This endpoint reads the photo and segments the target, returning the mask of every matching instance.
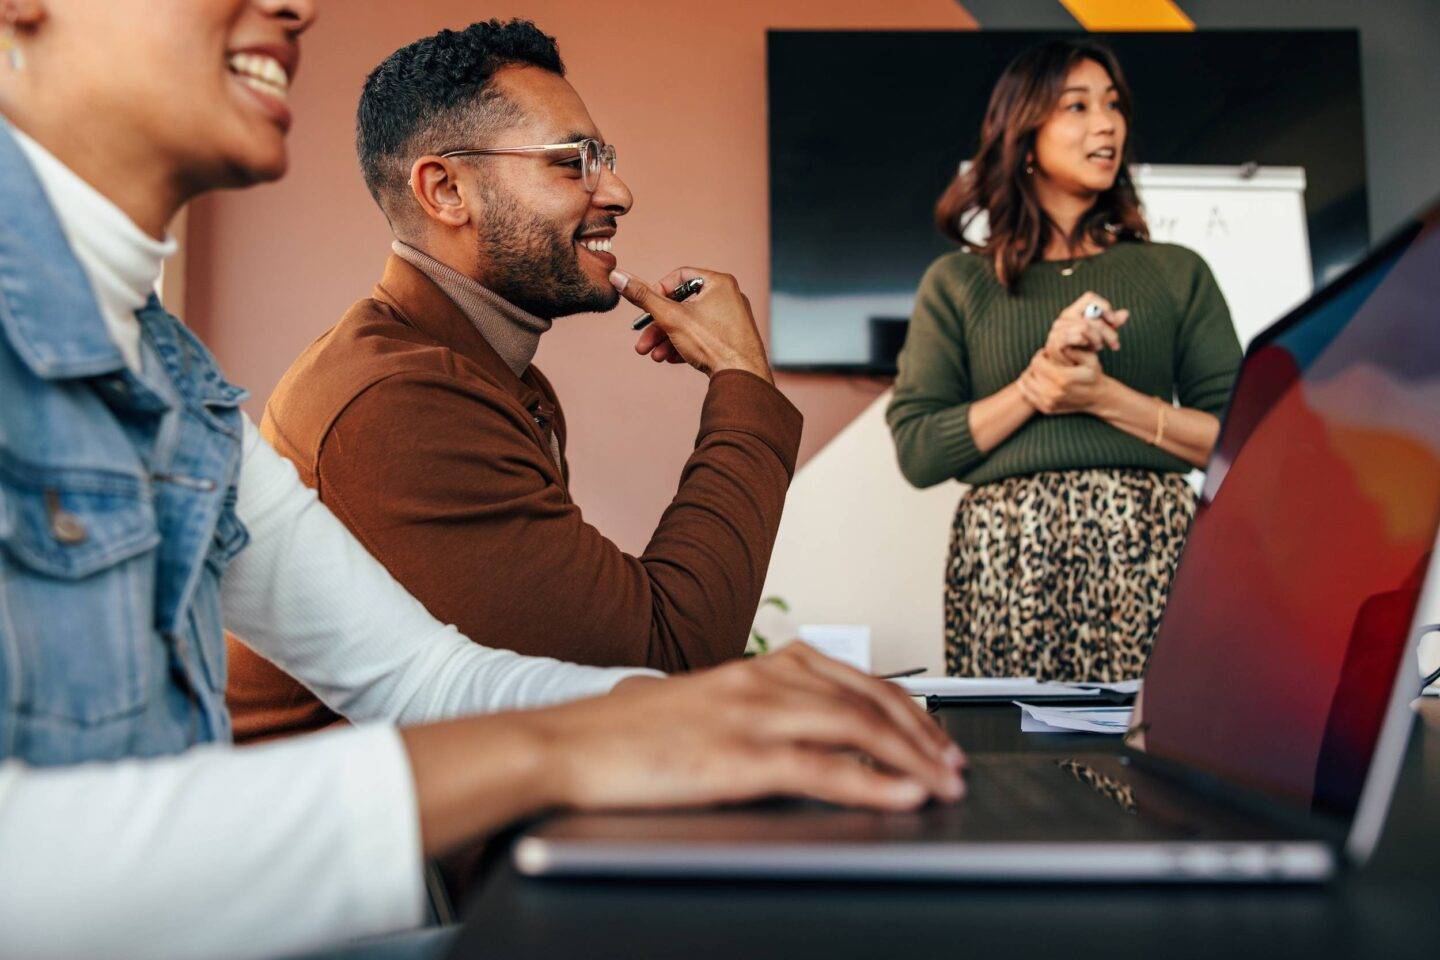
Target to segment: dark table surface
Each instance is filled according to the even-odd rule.
[[[504,856],[498,857],[469,903],[455,958],[605,958],[886,957],[1157,957],[1218,956],[1226,959],[1295,957],[1440,958],[1440,702],[1429,700],[1420,711],[1383,839],[1371,864],[1324,887],[1253,886],[886,884],[795,882],[677,882],[533,880],[517,876]],[[1116,737],[1020,734],[1016,707],[987,705],[943,709],[941,716],[949,731],[972,753],[1019,750],[1092,752],[1117,749]]]

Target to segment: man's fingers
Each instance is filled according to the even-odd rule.
[[[670,302],[659,295],[643,281],[618,270],[610,272],[609,278],[612,284],[626,300],[653,315],[657,304]]]
[[[643,330],[635,345],[636,354],[643,355],[650,354],[663,343],[668,342],[668,338],[659,326],[652,324]]]
[[[711,283],[712,272],[693,267],[685,266],[671,271],[660,278],[658,284],[667,294],[685,281],[698,278],[704,280],[707,286]]]

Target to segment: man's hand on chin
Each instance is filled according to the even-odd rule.
[[[686,362],[708,376],[727,369],[745,370],[773,384],[773,374],[748,301],[733,276],[713,271],[684,267],[670,273],[653,286],[616,269],[609,278],[625,299],[651,314],[655,322],[644,330],[636,344],[636,352],[659,362]],[[698,278],[705,281],[700,293],[681,302],[672,301],[665,295],[683,282]]]

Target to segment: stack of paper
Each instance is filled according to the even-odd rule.
[[[1133,708],[1126,706],[1047,707],[1016,702],[1021,711],[1021,732],[1054,733],[1066,733],[1081,732],[1122,735],[1129,729]]]
[[[1138,692],[1141,681],[1137,680],[1106,684],[1041,682],[1033,678],[1008,678],[914,677],[895,680],[910,696],[931,696],[955,699],[976,698],[1004,698],[1063,697],[1068,698],[1098,696],[1103,692],[1130,694]]]

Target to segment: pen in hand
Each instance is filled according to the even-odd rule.
[[[679,283],[668,295],[669,299],[679,302],[689,298],[699,292],[704,284],[703,278],[697,277]],[[632,323],[632,329],[637,332],[643,330],[652,323],[653,319],[650,313],[644,313]]]

